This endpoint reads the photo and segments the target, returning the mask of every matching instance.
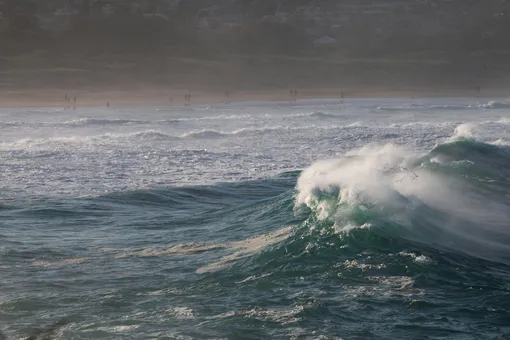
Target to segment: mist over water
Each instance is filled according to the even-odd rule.
[[[34,333],[34,329],[65,320],[52,331],[55,339],[223,339],[227,338],[352,339],[502,339],[510,335],[510,231],[508,223],[510,215],[510,156],[509,101],[472,99],[351,99],[264,103],[239,103],[182,107],[148,107],[141,109],[0,109],[0,250],[1,256],[0,331],[14,339]]]

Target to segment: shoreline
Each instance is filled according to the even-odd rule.
[[[479,93],[463,90],[399,89],[355,89],[347,90],[339,88],[329,89],[298,89],[297,97],[291,96],[290,89],[260,90],[232,92],[228,98],[225,93],[198,91],[187,91],[176,89],[167,89],[154,87],[140,90],[114,90],[110,89],[90,91],[85,89],[66,90],[62,89],[32,90],[15,90],[0,92],[0,108],[65,108],[64,98],[66,94],[72,97],[77,96],[76,108],[85,107],[106,107],[107,101],[114,108],[153,106],[185,106],[186,102],[184,98],[187,93],[191,94],[190,106],[198,104],[202,105],[213,104],[238,104],[248,102],[291,102],[295,100],[341,100],[344,92],[344,100],[353,99],[413,99],[436,98],[467,98],[480,99],[503,98],[508,97],[510,92],[502,89],[489,89]]]

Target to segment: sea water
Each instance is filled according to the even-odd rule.
[[[473,99],[381,99],[315,100],[275,103],[256,102],[179,107],[44,109],[0,109],[0,330],[9,340],[32,336],[47,339],[507,339],[510,335],[510,101]]]

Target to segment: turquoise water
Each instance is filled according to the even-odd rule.
[[[508,110],[505,100],[491,103],[447,99],[408,102],[404,100],[324,101],[273,104],[253,103],[210,107],[131,110],[4,110],[0,115],[1,142],[0,259],[0,329],[10,340],[39,334],[39,338],[73,339],[510,339],[510,160]]]

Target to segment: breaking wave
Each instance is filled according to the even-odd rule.
[[[352,263],[352,254],[367,251],[393,256],[397,254],[419,265],[431,264],[435,255],[444,253],[478,259],[510,264],[510,230],[507,222],[510,218],[510,148],[503,142],[484,143],[473,138],[472,125],[464,124],[457,127],[452,137],[424,154],[417,154],[395,145],[369,146],[349,152],[339,159],[320,161],[301,171],[287,173],[277,178],[256,181],[164,190],[112,194],[96,199],[112,201],[122,200],[123,204],[171,206],[175,209],[193,209],[194,213],[212,223],[241,216],[243,221],[257,220],[258,224],[274,226],[259,235],[246,240],[226,243],[204,242],[193,244],[181,244],[159,249],[141,249],[119,252],[118,256],[181,256],[228,250],[215,262],[203,264],[197,269],[198,273],[221,270],[239,265],[250,265],[255,275],[269,264],[285,266],[305,256],[319,256],[320,261],[334,261],[341,253],[348,254],[350,266],[369,268],[370,264]],[[210,216],[208,208],[212,203],[223,208]],[[275,231],[275,226],[282,228]],[[384,266],[384,261],[377,266]]]
[[[63,125],[79,126],[84,125],[115,125],[136,124],[147,124],[151,122],[142,120],[118,119],[109,119],[87,118],[80,118],[80,119],[68,121],[63,123]]]
[[[453,104],[445,105],[420,105],[416,104],[397,106],[381,106],[377,107],[377,110],[382,111],[396,111],[394,112],[402,111],[439,111],[452,110],[454,111],[482,109],[506,109],[510,108],[510,102],[506,101],[489,101],[488,103],[480,104],[458,105],[451,105]]]
[[[316,227],[331,229],[341,233],[351,233],[355,230],[370,230],[362,232],[397,240],[405,240],[438,250],[456,252],[494,261],[508,261],[510,257],[510,230],[507,222],[510,217],[509,183],[510,150],[507,146],[484,143],[473,139],[469,126],[463,125],[458,127],[453,137],[445,143],[437,145],[430,153],[420,156],[395,146],[369,147],[350,153],[341,159],[318,162],[305,170],[298,180],[296,206],[308,209],[312,215],[309,222]]]
[[[203,130],[188,132],[181,135],[182,138],[188,138],[207,139],[218,138],[226,136],[227,134],[213,130],[211,130],[203,129]]]
[[[2,256],[23,269],[67,272],[71,275],[87,271],[108,275],[115,269],[114,277],[125,271],[125,280],[114,279],[123,289],[90,297],[92,310],[96,310],[95,301],[123,301],[125,293],[150,306],[150,315],[168,315],[180,322],[217,323],[228,330],[242,322],[252,323],[254,332],[265,322],[277,323],[278,330],[287,325],[311,323],[314,330],[328,318],[355,329],[364,318],[381,319],[380,308],[386,309],[392,323],[413,322],[427,312],[434,327],[455,327],[435,317],[443,313],[461,315],[470,323],[487,322],[488,310],[508,310],[508,277],[510,261],[510,148],[502,143],[486,143],[476,139],[475,125],[458,125],[452,136],[421,155],[392,144],[369,146],[349,152],[337,159],[319,161],[302,171],[291,171],[272,178],[197,186],[163,187],[121,191],[61,201],[32,202],[21,209],[8,207],[9,219],[17,216],[36,221],[88,221],[92,218],[100,227],[90,226],[94,240],[115,232],[119,239],[85,246],[60,248],[38,247],[30,251],[18,246],[3,251]],[[496,333],[508,319],[508,313],[502,312],[492,322]],[[423,335],[423,327],[407,328],[404,339]],[[67,306],[68,298],[58,296],[62,286],[56,286],[54,295],[58,306]],[[225,307],[233,297],[245,300],[242,307]],[[204,313],[203,303],[222,307],[209,314]],[[168,138],[148,130],[142,138]],[[203,298],[173,302],[177,296]],[[178,272],[178,280],[169,282],[169,272]],[[161,278],[161,283],[154,285],[145,278]],[[346,308],[352,308],[346,319],[341,319]],[[266,305],[276,297],[278,306]],[[437,297],[438,288],[446,297]],[[86,320],[78,326],[89,327]]]
[[[481,107],[488,109],[505,109],[510,108],[510,102],[506,101],[490,101],[489,103],[481,105]]]
[[[316,118],[338,118],[339,116],[334,114],[326,113],[318,111],[317,112],[313,112],[309,114],[308,115],[308,116]]]

